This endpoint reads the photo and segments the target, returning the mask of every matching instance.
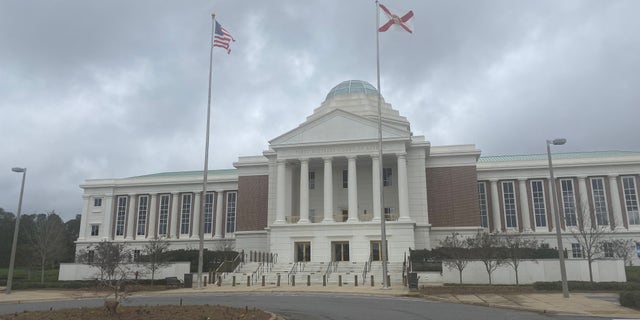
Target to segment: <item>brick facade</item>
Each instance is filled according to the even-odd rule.
[[[237,217],[236,224],[237,231],[246,231],[263,230],[267,225],[268,197],[268,175],[262,175],[260,176],[240,176],[238,179]]]
[[[432,226],[437,227],[447,227],[480,226],[480,219],[478,197],[476,168],[473,166],[463,166],[459,167],[426,168],[427,185],[429,191],[427,197],[429,212],[429,220]]]

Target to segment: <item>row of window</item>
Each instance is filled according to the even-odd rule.
[[[383,186],[387,187],[388,186],[392,186],[392,168],[383,168]],[[315,172],[311,171],[308,174],[309,180],[308,178],[309,188],[311,190],[315,189],[316,179]],[[342,171],[342,187],[346,189],[348,186],[348,170],[346,169]]]
[[[571,253],[573,258],[586,258],[585,253],[580,243],[572,243]],[[602,245],[602,253],[605,258],[614,258],[614,250],[613,243],[609,242],[603,242]]]
[[[607,201],[604,178],[598,177],[589,178],[591,189],[591,197],[595,218],[596,225],[609,225],[609,217]],[[542,228],[547,227],[547,203],[545,199],[545,185],[543,180],[530,180],[532,210],[534,215],[535,227]],[[573,179],[560,179],[561,195],[561,203],[566,226],[574,227],[578,224],[576,204],[576,197]],[[502,203],[506,228],[518,228],[518,223],[517,210],[518,210],[515,192],[515,183],[511,181],[501,181]],[[640,214],[635,177],[631,176],[623,176],[622,181],[625,204],[629,225],[640,225]],[[481,226],[487,229],[489,225],[487,191],[485,182],[479,182],[478,186]]]
[[[179,232],[183,235],[189,234],[193,209],[192,206],[192,193],[186,193],[181,195],[182,199],[179,218],[180,224]],[[170,194],[159,195],[158,219],[158,236],[166,236],[168,233],[168,226],[170,207]],[[146,233],[147,227],[147,222],[149,211],[148,207],[149,195],[138,195],[137,222],[137,227],[136,234],[143,237]],[[236,216],[237,192],[226,192],[226,233],[234,233],[236,225]],[[125,231],[125,223],[127,208],[128,196],[118,196],[116,200],[116,211],[115,236],[123,236]],[[205,197],[204,210],[204,234],[210,234],[213,232],[213,208],[214,196],[212,192],[208,192]],[[91,236],[99,236],[99,224],[91,224]],[[102,202],[102,198],[94,198],[94,206],[101,206]]]

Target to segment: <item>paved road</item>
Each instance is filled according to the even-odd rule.
[[[179,304],[181,299],[184,304],[217,304],[243,307],[247,306],[271,311],[279,314],[289,320],[312,320],[321,319],[325,320],[382,319],[444,319],[515,319],[548,319],[594,319],[586,317],[550,315],[466,305],[427,301],[417,298],[340,294],[310,293],[250,293],[214,294],[203,293],[199,294],[148,296],[132,296],[124,304],[129,305],[154,305]],[[0,304],[0,314],[7,314],[27,310],[31,311],[80,307],[94,307],[103,305],[103,299],[83,299],[79,300],[27,302],[19,304]]]

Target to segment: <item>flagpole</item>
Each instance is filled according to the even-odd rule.
[[[377,99],[378,119],[378,146],[379,168],[379,177],[380,175],[379,184],[380,203],[381,227],[381,244],[382,268],[383,288],[388,289],[389,285],[387,277],[388,272],[387,267],[388,262],[386,232],[386,217],[384,213],[383,186],[383,168],[382,135],[381,97],[380,80],[380,70],[379,47],[379,11],[380,9],[378,1],[376,1],[376,55],[377,77],[377,85],[378,95]]]
[[[203,176],[203,193],[200,204],[199,227],[198,234],[199,232],[198,273],[198,290],[203,288],[202,274],[203,268],[204,233],[204,218],[206,206],[205,205],[207,197],[208,164],[209,152],[210,123],[211,105],[212,70],[213,51],[214,45],[213,41],[215,29],[215,13],[211,13],[212,21],[212,33],[209,41],[211,46],[210,49],[210,64],[209,73],[208,96],[206,123],[205,154]]]

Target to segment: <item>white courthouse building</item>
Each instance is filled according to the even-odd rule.
[[[381,219],[385,219],[390,261],[401,262],[409,248],[431,248],[437,246],[440,240],[453,232],[472,234],[482,230],[493,232],[520,232],[555,247],[555,225],[551,213],[550,181],[546,154],[526,155],[485,156],[473,145],[434,146],[423,136],[413,136],[409,121],[383,99],[382,111],[383,157],[378,158],[378,133],[377,90],[366,81],[344,81],[329,91],[324,102],[300,125],[268,142],[268,147],[261,155],[240,157],[229,170],[211,170],[208,175],[207,194],[202,194],[202,171],[168,172],[119,179],[93,179],[83,182],[83,210],[77,251],[102,240],[122,242],[140,248],[150,239],[165,237],[174,249],[197,248],[200,216],[204,216],[205,247],[214,250],[224,243],[234,242],[235,249],[275,253],[282,262],[308,261],[317,262],[343,261],[362,262],[380,259]],[[569,249],[569,257],[579,257],[580,251],[571,237],[571,229],[600,224],[610,229],[612,237],[640,239],[640,215],[638,203],[638,184],[640,176],[640,152],[604,151],[554,154],[555,181],[565,248]],[[383,184],[383,207],[377,207],[379,194],[377,186]]]

